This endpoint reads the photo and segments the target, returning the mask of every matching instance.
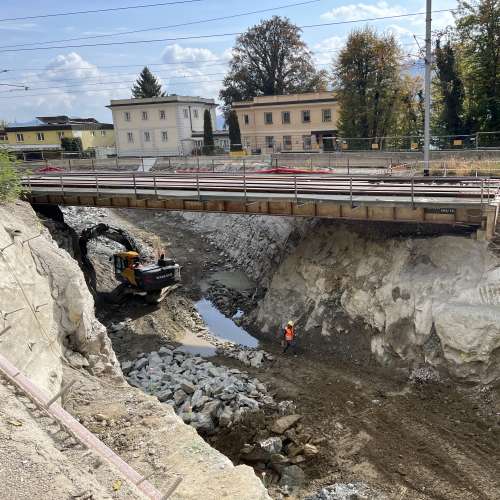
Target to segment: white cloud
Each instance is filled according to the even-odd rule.
[[[38,26],[36,23],[30,22],[4,22],[0,24],[0,31],[30,31],[34,30],[34,28]]]
[[[324,65],[325,64],[330,64],[334,58],[335,58],[339,51],[345,44],[346,38],[341,36],[332,36],[321,41],[313,46],[313,57],[316,64]],[[320,69],[329,69],[322,66]]]
[[[390,6],[386,1],[381,0],[375,3],[369,4],[364,3],[350,4],[334,8],[329,11],[322,14],[321,18],[328,21],[350,21],[364,18],[383,17],[400,15],[406,13],[406,10],[402,7],[398,5],[394,5]]]
[[[223,52],[218,54],[206,48],[190,47],[184,47],[178,44],[167,45],[162,54],[162,61],[165,63],[179,63],[169,66],[170,78],[167,79],[166,86],[168,93],[174,93],[188,95],[196,95],[204,97],[218,99],[221,82],[227,70],[227,63],[231,56],[231,49],[227,49]]]

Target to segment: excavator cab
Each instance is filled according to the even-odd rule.
[[[136,275],[136,270],[140,263],[139,254],[134,251],[125,251],[113,255],[115,278],[122,283],[128,283],[134,286],[137,286]]]

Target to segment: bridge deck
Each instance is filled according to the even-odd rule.
[[[390,221],[483,225],[488,237],[492,236],[497,219],[500,200],[500,179],[491,179],[450,177],[442,178],[417,177],[413,178],[374,176],[240,174],[214,174],[206,173],[192,174],[114,173],[63,173],[36,175],[23,178],[23,183],[29,190],[29,198],[34,203],[176,210],[299,216]]]

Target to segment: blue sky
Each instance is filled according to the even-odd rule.
[[[382,0],[319,0],[305,5],[278,9],[301,0],[255,0],[251,3],[243,0],[204,0],[192,3],[113,12],[0,22],[0,83],[28,85],[29,91],[16,91],[0,84],[0,120],[25,121],[37,116],[52,114],[67,114],[73,116],[92,116],[108,122],[112,117],[105,106],[111,98],[130,98],[130,87],[143,65],[148,65],[159,76],[169,93],[217,98],[218,93],[235,38],[232,34],[220,37],[98,47],[56,48],[47,50],[21,51],[17,49],[40,47],[46,42],[119,33],[129,31],[168,26],[262,9],[276,9],[272,11],[230,19],[124,35],[44,44],[57,46],[184,37],[241,32],[275,13],[289,17],[297,26],[405,14],[425,11],[425,1],[410,0],[393,3]],[[3,0],[0,19],[82,10],[87,10],[155,3],[161,0],[76,0],[72,2]],[[336,52],[342,45],[349,31],[363,23],[303,29],[303,39],[309,45],[320,68],[328,69]],[[405,52],[415,54],[417,50],[413,35],[423,44],[424,16],[369,22],[380,31],[393,31],[399,39]],[[450,11],[433,15],[435,28],[441,28],[453,22]],[[433,10],[455,8],[456,0],[434,1]]]

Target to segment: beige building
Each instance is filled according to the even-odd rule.
[[[186,96],[170,95],[171,96],[140,99],[132,99],[112,100],[108,107],[112,112],[115,131],[117,152],[118,156],[164,156],[189,154],[195,149],[200,148],[203,144],[203,122],[204,111],[209,109],[212,119],[212,127],[215,131],[216,118],[215,113],[216,105],[213,99]]]
[[[338,114],[338,106],[333,92],[321,92],[272,96],[257,96],[251,101],[235,102],[232,107],[237,113],[241,132],[243,147],[249,151],[266,153],[281,151],[308,151],[333,150],[336,133]]]

